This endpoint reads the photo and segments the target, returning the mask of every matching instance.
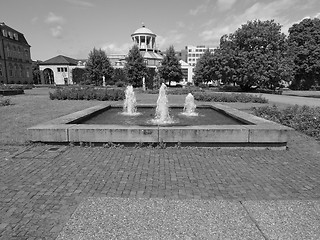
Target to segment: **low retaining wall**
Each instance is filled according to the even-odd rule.
[[[252,124],[246,125],[219,125],[179,126],[170,127],[160,126],[139,126],[109,125],[71,124],[77,120],[85,117],[98,111],[101,111],[112,106],[108,104],[104,104],[73,113],[33,127],[28,129],[31,141],[38,142],[59,142],[63,143],[74,142],[108,143],[108,142],[128,144],[143,142],[152,143],[158,143],[162,142],[170,144],[180,143],[182,145],[214,146],[247,147],[276,147],[285,148],[288,138],[288,131],[292,130],[291,128],[254,116],[220,104],[214,104],[209,105],[216,110],[222,111],[228,115]]]

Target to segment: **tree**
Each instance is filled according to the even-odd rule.
[[[213,80],[215,75],[215,71],[214,67],[215,65],[214,61],[214,57],[212,53],[207,49],[197,62],[196,66],[194,70],[194,77],[193,77],[195,85],[198,85],[202,83],[207,83]]]
[[[124,70],[126,74],[128,80],[130,84],[134,87],[141,87],[143,84],[143,77],[147,77],[147,70],[146,65],[142,56],[140,53],[139,47],[135,44],[130,50],[128,55],[126,58],[126,63],[124,67]]]
[[[311,86],[320,84],[320,19],[317,18],[311,19],[308,18],[303,20],[299,23],[292,26],[289,30],[288,42],[289,44],[289,52],[293,59],[294,63],[295,77],[292,84],[292,88],[297,89],[309,90]]]
[[[36,61],[32,63],[32,67],[33,81],[34,84],[41,84],[41,72],[39,66],[39,64],[42,62],[40,61]]]
[[[82,83],[85,79],[84,80],[85,76],[85,71],[86,73],[85,69],[81,68],[74,68],[72,71],[72,77],[73,83],[78,84]]]
[[[273,20],[267,21],[253,20],[255,21],[250,21],[243,25],[232,34],[222,36],[218,51],[215,53],[221,68],[220,67],[219,73],[224,83],[237,83],[245,91],[249,91],[253,86],[262,87],[267,87],[273,89],[279,86],[283,80],[288,81],[292,78],[292,69],[290,64],[290,58],[287,57],[287,44],[285,35],[281,31],[281,26]]]
[[[106,83],[111,85],[117,82],[123,82],[123,83],[127,82],[127,78],[125,73],[123,69],[119,68],[115,68],[113,73],[112,82]]]
[[[164,79],[169,82],[169,86],[170,86],[172,81],[179,82],[182,80],[182,76],[183,76],[181,68],[181,64],[179,63],[179,59],[176,57],[174,47],[170,46],[166,51],[165,55],[161,63],[161,67],[160,65],[159,70],[160,77]]]
[[[100,49],[98,50],[94,48],[89,54],[89,55],[86,67],[86,75],[89,80],[91,84],[100,85],[102,85],[103,80],[102,78],[104,75],[107,82],[112,76],[113,70],[113,68],[106,54],[103,50]]]

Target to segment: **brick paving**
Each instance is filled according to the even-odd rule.
[[[306,136],[293,131],[287,150],[283,151],[271,150],[239,150],[210,148],[206,149],[196,148],[176,148],[158,149],[144,148],[138,149],[132,148],[118,149],[114,148],[40,145],[22,146],[0,146],[0,239],[55,239],[79,204],[89,197],[155,198],[181,199],[232,200],[238,201],[247,200],[309,200],[320,199],[320,143]]]

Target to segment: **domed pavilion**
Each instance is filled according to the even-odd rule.
[[[161,52],[157,49],[156,42],[156,34],[153,33],[150,29],[146,28],[144,24],[142,24],[142,27],[138,29],[132,34],[131,33],[131,37],[134,43],[135,44],[139,47],[141,55],[142,55],[145,60],[147,67],[155,68],[159,66],[163,58],[163,56],[159,53]]]

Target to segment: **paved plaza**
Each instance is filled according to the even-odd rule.
[[[18,146],[0,145],[0,239],[166,239],[320,239],[320,146],[318,141],[293,131],[287,150],[255,150],[211,148],[168,148],[164,149],[146,148],[114,148],[49,145],[40,145]]]

